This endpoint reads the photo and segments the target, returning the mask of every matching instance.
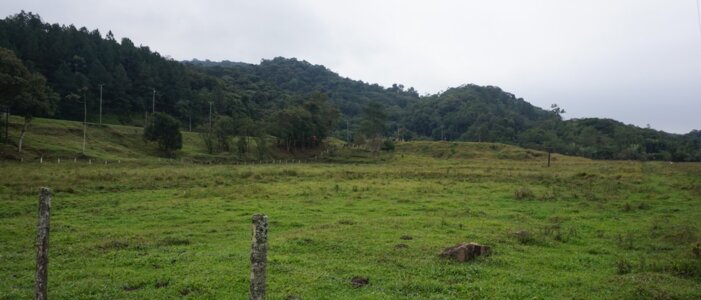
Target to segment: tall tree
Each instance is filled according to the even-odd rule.
[[[144,138],[149,141],[156,141],[161,151],[168,156],[173,156],[174,152],[175,151],[182,148],[182,135],[179,128],[180,124],[176,119],[169,115],[164,113],[158,113],[158,112],[152,115],[152,121],[144,130]]]
[[[18,152],[22,152],[23,141],[29,124],[34,116],[51,114],[53,112],[57,98],[56,94],[46,85],[46,81],[44,77],[37,73],[31,73],[26,67],[15,55],[12,51],[4,48],[0,48],[0,103],[10,108],[10,112],[23,116],[24,120],[21,130],[18,142]]]

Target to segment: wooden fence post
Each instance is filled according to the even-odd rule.
[[[252,241],[251,256],[250,295],[249,299],[254,300],[260,300],[265,299],[266,281],[267,248],[268,220],[267,216],[262,214],[255,214],[252,218]]]
[[[43,300],[47,299],[48,267],[48,257],[49,237],[50,219],[51,197],[51,189],[42,186],[39,193],[39,200],[38,215],[39,219],[37,227],[37,240],[36,245],[37,249],[36,260],[36,272],[35,295],[35,299],[39,300]]]

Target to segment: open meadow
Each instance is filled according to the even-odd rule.
[[[701,163],[684,163],[601,161],[555,155],[552,167],[546,168],[546,154],[504,145],[480,143],[413,142],[398,144],[395,152],[376,156],[357,150],[341,149],[324,162],[295,164],[202,165],[151,160],[89,165],[85,162],[0,162],[0,299],[25,299],[33,296],[38,187],[47,186],[54,190],[49,258],[49,297],[56,299],[89,299],[247,298],[252,214],[262,212],[269,216],[268,293],[270,299],[523,299],[583,298],[592,299],[701,299],[701,234]],[[462,264],[437,257],[444,248],[463,242],[475,242],[492,246],[492,255]],[[369,285],[354,289],[351,280],[355,275],[369,278]]]

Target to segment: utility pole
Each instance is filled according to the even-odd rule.
[[[84,88],[84,118],[83,135],[82,152],[83,156],[85,154],[86,140],[87,120],[87,101],[86,94],[87,88]]]
[[[154,87],[153,91],[152,102],[152,113],[155,113],[155,99],[156,91]]]
[[[350,144],[351,142],[350,135],[350,125],[349,127],[350,122],[348,118],[347,120],[347,144],[351,145]]]
[[[100,97],[99,114],[99,124],[102,125],[102,104],[103,86],[105,84],[99,84],[100,90]]]

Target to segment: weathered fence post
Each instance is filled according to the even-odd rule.
[[[254,300],[260,300],[265,299],[266,281],[267,248],[268,220],[267,216],[262,214],[255,214],[252,218],[252,237],[251,260],[250,291],[250,295],[249,299]]]
[[[550,167],[551,163],[551,158],[552,148],[549,148],[547,149],[548,153],[548,160],[547,167]]]
[[[39,193],[38,221],[37,232],[37,240],[36,245],[37,249],[36,260],[36,272],[35,295],[35,299],[39,300],[43,300],[47,299],[48,267],[48,256],[50,219],[51,197],[51,189],[42,186]]]

